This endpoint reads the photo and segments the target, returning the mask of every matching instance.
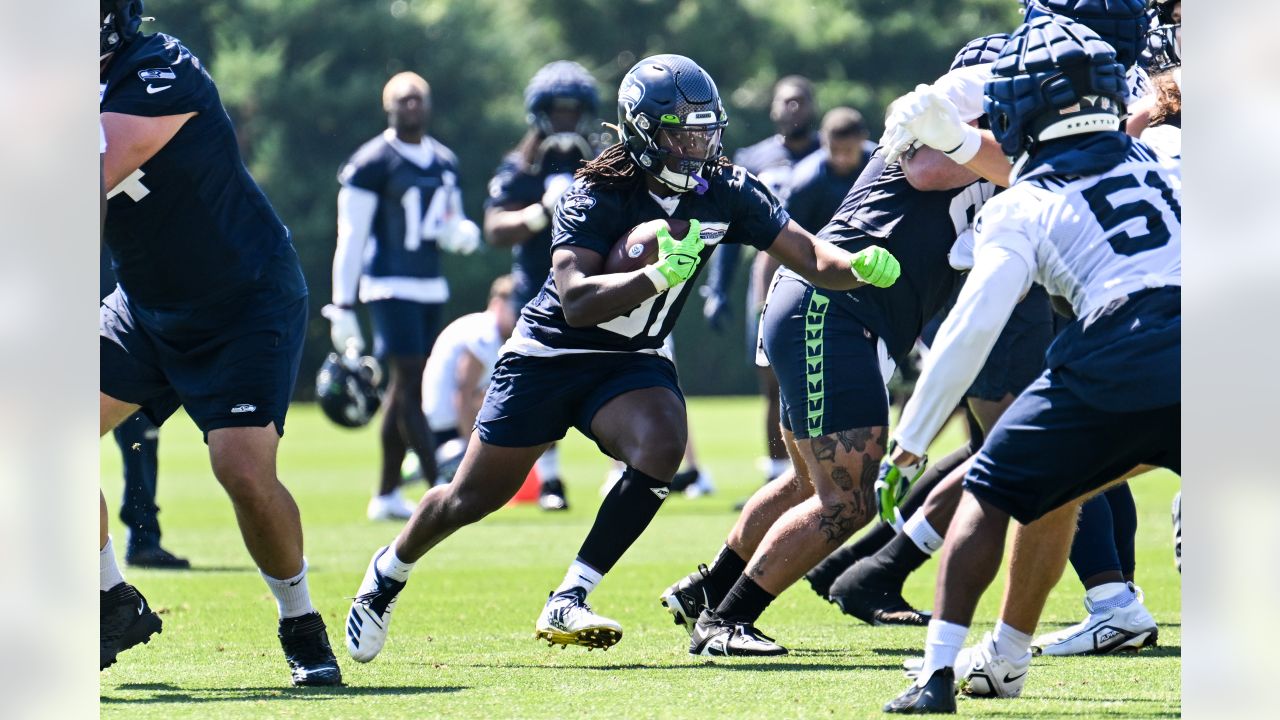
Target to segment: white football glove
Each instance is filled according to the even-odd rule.
[[[322,308],[321,315],[331,321],[331,340],[336,351],[340,354],[345,355],[349,353],[360,355],[365,347],[357,316],[353,309],[345,308],[330,304]]]
[[[437,245],[442,249],[453,254],[469,255],[477,250],[481,243],[481,230],[474,222],[468,219],[464,219],[455,223],[444,232],[437,240]]]
[[[919,110],[921,92],[930,89],[928,85],[920,84],[915,90],[904,95],[891,103],[886,118],[885,130],[879,144],[886,149],[885,161],[887,165],[896,161],[918,141],[903,123]]]
[[[541,204],[547,209],[549,214],[553,211],[560,198],[569,188],[573,182],[573,175],[570,173],[556,173],[558,174],[549,175],[544,182],[544,194],[541,199]]]
[[[957,108],[948,98],[931,88],[925,88],[909,106],[903,109],[903,117],[901,123],[913,136],[926,145],[942,151],[959,164],[967,163],[976,155],[981,145],[981,136],[976,129],[961,120]]]

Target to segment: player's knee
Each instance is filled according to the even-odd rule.
[[[658,431],[638,434],[631,447],[625,451],[625,460],[627,464],[658,480],[669,481],[678,470],[683,458],[686,444],[686,434],[682,431]]]
[[[244,456],[229,456],[214,459],[211,466],[215,476],[228,494],[233,500],[254,496],[261,492],[267,482],[275,480],[274,469],[260,467],[259,464]]]
[[[448,516],[455,527],[459,527],[477,522],[503,506],[507,500],[491,492],[482,492],[466,489],[462,485],[454,483],[449,485],[445,500]]]

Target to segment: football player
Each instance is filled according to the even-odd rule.
[[[790,75],[782,78],[775,84],[770,107],[770,116],[777,133],[734,153],[733,162],[756,176],[784,203],[789,195],[793,165],[821,149],[821,140],[817,129],[818,117],[812,82],[804,76]],[[762,254],[753,261],[746,294],[746,331],[748,363],[755,365],[761,392],[766,402],[765,432],[766,436],[765,482],[778,477],[790,468],[790,461],[779,430],[778,384],[772,370],[758,364],[758,328],[764,297],[777,264],[769,264],[767,256]],[[700,292],[705,296],[703,313],[713,329],[721,327],[728,315],[727,295],[742,251],[737,245],[727,245],[725,250],[713,256],[707,282]]]
[[[874,146],[867,148],[869,134],[860,112],[850,107],[836,107],[823,115],[820,132],[822,148],[799,161],[792,170],[791,187],[786,200],[786,207],[790,215],[805,229],[815,233],[822,229],[838,209],[863,168],[870,159]]]
[[[449,479],[456,468],[471,434],[465,430],[473,427],[501,347],[513,332],[518,310],[512,299],[515,288],[513,275],[504,275],[494,280],[491,285],[487,307],[483,312],[464,315],[447,325],[436,340],[423,377],[423,409],[431,425],[436,446],[437,476],[427,480],[437,482]]]
[[[622,637],[619,623],[592,611],[586,598],[639,536],[662,505],[686,445],[686,413],[674,366],[662,350],[705,258],[721,243],[748,243],[774,255],[817,286],[846,290],[869,284],[891,286],[899,272],[897,261],[883,248],[867,245],[854,254],[814,237],[792,222],[780,203],[756,177],[722,159],[720,137],[728,118],[712,78],[691,59],[677,55],[657,55],[639,61],[624,77],[617,97],[621,140],[584,167],[557,206],[553,223],[553,268],[539,296],[526,305],[496,367],[465,456],[453,482],[430,489],[394,543],[375,552],[347,619],[347,648],[355,660],[371,661],[383,647],[392,608],[415,562],[448,535],[498,509],[516,492],[539,455],[574,426],[629,469],[604,499],[593,526],[560,585],[550,595],[536,623],[536,636],[552,643],[608,648]],[[683,239],[660,230],[656,260],[640,270],[603,273],[605,259],[619,239],[640,223],[669,217],[690,222]]]
[[[994,186],[928,148],[901,162],[886,164],[882,153],[874,155],[820,236],[852,251],[876,242],[892,251],[905,266],[901,281],[886,289],[866,288],[846,293],[827,293],[787,271],[779,272],[766,304],[763,325],[765,353],[781,384],[783,432],[796,463],[795,474],[765,485],[749,500],[715,560],[664,591],[660,601],[691,634],[690,653],[725,655],[775,655],[787,652],[756,629],[754,623],[771,601],[875,515],[873,486],[888,424],[887,382],[897,359],[908,353],[925,323],[943,307],[960,278],[947,259],[950,249],[983,202],[995,192]]]
[[[1016,301],[1035,281],[1069,302],[1076,317],[1051,346],[1045,373],[1015,400],[985,442],[964,482],[964,493],[943,548],[933,620],[929,623],[924,662],[917,681],[884,709],[896,713],[955,712],[955,666],[979,597],[997,573],[1010,517],[1025,525],[1107,484],[1141,463],[1180,469],[1180,169],[1177,161],[1163,157],[1121,132],[1126,93],[1124,69],[1112,48],[1084,25],[1061,16],[1038,17],[1016,31],[995,65],[986,89],[989,120],[1004,153],[1015,159],[1011,189],[986,205],[975,224],[974,267],[927,361],[921,380],[894,435],[898,445],[890,460],[900,466],[917,461],[982,363]],[[1030,664],[1031,630],[1000,623],[981,643],[968,680],[975,694],[1015,697],[1020,693]],[[1041,608],[1056,573],[1034,589]],[[924,112],[945,117],[951,111],[933,106]]]
[[[574,172],[584,163],[598,154],[589,130],[598,110],[598,93],[595,78],[581,65],[572,61],[556,61],[539,68],[524,90],[525,108],[529,127],[519,144],[507,154],[489,182],[484,221],[484,237],[492,246],[512,248],[515,289],[512,299],[515,314],[537,295],[551,268],[551,222],[556,202],[572,183]],[[536,463],[540,481],[539,504],[545,511],[568,509],[556,446],[550,447]]]
[[[214,84],[200,61],[173,36],[140,34],[142,3],[137,0],[101,0],[101,118],[106,131],[105,186],[110,189],[105,233],[119,285],[102,303],[100,315],[100,432],[104,434],[140,409],[158,426],[181,405],[200,429],[208,446],[213,473],[230,496],[246,546],[279,605],[279,637],[295,685],[337,685],[342,679],[320,615],[311,604],[298,508],[276,473],[276,454],[296,376],[305,333],[307,289],[289,233],[241,161],[235,132]],[[120,625],[146,604],[124,583],[101,597],[103,664],[138,638]]]
[[[431,347],[439,331],[441,306],[449,297],[448,281],[441,275],[439,249],[468,255],[480,246],[480,229],[463,215],[456,157],[449,149],[426,133],[431,111],[429,83],[413,72],[400,72],[383,87],[382,102],[389,128],[360,147],[339,172],[337,247],[334,254],[332,302],[322,312],[331,322],[331,338],[338,355],[353,357],[363,352],[364,342],[354,308],[358,300],[366,305],[374,325],[374,354],[389,372],[380,433],[381,460],[379,486],[366,508],[370,520],[407,519],[413,510],[400,494],[401,468],[408,448],[417,455],[428,477],[433,477],[434,442],[422,409],[421,380]]]

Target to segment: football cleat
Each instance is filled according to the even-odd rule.
[[[116,661],[118,654],[139,644],[147,644],[153,634],[162,632],[162,622],[158,615],[151,610],[145,598],[132,585],[122,582],[104,592],[100,592],[100,670],[106,669]]]
[[[874,571],[875,565],[864,564],[856,566],[833,584],[829,597],[843,612],[873,626],[886,625],[927,626],[931,617],[930,613],[916,610],[901,595],[901,583],[886,582],[878,578]]]
[[[407,583],[387,578],[379,573],[376,566],[377,561],[389,548],[383,547],[375,553],[368,567],[357,594],[352,603],[346,621],[346,645],[349,655],[358,662],[366,663],[374,659],[384,646],[389,628],[391,614],[399,594]]]
[[[304,615],[280,620],[278,634],[291,673],[293,686],[334,686],[342,684],[341,672],[329,642],[323,620],[318,612],[313,611]]]
[[[148,547],[132,548],[126,553],[125,561],[129,566],[156,569],[165,569],[178,570],[190,568],[190,561],[185,558],[178,557],[158,545]]]
[[[578,645],[592,649],[599,648],[607,650],[621,639],[623,633],[620,624],[613,620],[596,614],[586,602],[586,591],[578,586],[558,593],[552,593],[537,620],[535,631],[535,638],[547,641],[549,645]]]
[[[541,481],[538,502],[540,508],[545,511],[557,511],[568,510],[568,505],[565,495],[564,484],[557,477]]]
[[[899,714],[952,714],[956,713],[955,688],[955,676],[952,668],[946,667],[936,670],[923,686],[914,683],[897,697],[883,707],[883,712]]]
[[[852,543],[841,547],[829,554],[804,576],[814,591],[824,600],[832,602],[830,595],[832,586],[839,577],[865,555],[861,551],[857,543]]]
[[[972,667],[979,650],[976,646],[963,648],[958,654],[954,667],[955,676],[964,677]],[[906,676],[913,679],[917,679],[923,668],[924,658],[920,656],[914,656],[903,661],[903,668]]]
[[[722,619],[713,610],[704,610],[700,615],[691,635],[690,654],[704,656],[752,657],[785,655],[789,652],[750,623],[730,622]]]
[[[968,650],[968,667],[961,673],[957,667],[957,675],[961,692],[970,696],[984,698],[1015,698],[1020,696],[1030,666],[1032,655],[1029,651],[1019,658],[1010,658],[997,652],[992,633],[986,633],[978,645]]]
[[[370,499],[367,509],[367,518],[372,521],[393,520],[406,520],[413,516],[414,507],[397,490],[385,495],[376,495]]]
[[[722,598],[712,596],[712,591],[709,581],[709,572],[706,564],[700,564],[696,571],[664,590],[660,598],[660,603],[672,614],[675,624],[683,626],[691,636],[699,617],[704,610],[715,607]]]
[[[1099,608],[1086,597],[1085,606],[1088,615],[1082,622],[1067,628],[1037,637],[1032,644],[1032,651],[1038,655],[1064,656],[1086,654],[1105,654],[1123,651],[1136,651],[1143,647],[1157,645],[1158,628],[1153,618],[1144,605],[1141,590],[1129,583],[1132,600],[1123,607]]]

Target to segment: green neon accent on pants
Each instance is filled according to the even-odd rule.
[[[823,344],[826,314],[830,300],[817,289],[812,289],[805,317],[805,344],[807,396],[806,433],[807,437],[816,437],[822,434],[821,430],[824,418],[824,388],[823,377],[824,361]]]

